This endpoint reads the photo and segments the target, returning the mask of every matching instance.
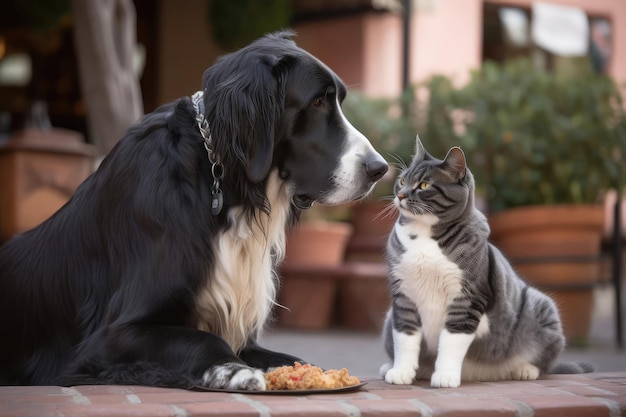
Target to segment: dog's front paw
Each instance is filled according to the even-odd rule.
[[[452,372],[448,371],[437,371],[432,374],[431,380],[431,387],[438,388],[452,388],[459,387],[461,383],[461,378],[459,373]]]
[[[222,389],[261,391],[266,389],[266,386],[264,374],[261,370],[247,366],[243,364],[231,362],[211,367],[204,373],[203,380],[203,385],[208,387]]]
[[[407,385],[412,383],[415,378],[416,374],[416,370],[412,368],[392,368],[387,370],[384,376],[385,381],[390,384]],[[381,373],[383,370],[381,367]]]

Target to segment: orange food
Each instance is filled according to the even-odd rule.
[[[333,369],[325,371],[316,366],[307,364],[301,364],[297,362],[292,366],[285,366],[279,367],[265,374],[266,385],[268,390],[295,390],[318,389],[333,389],[356,385],[361,382],[357,377],[350,376],[345,368],[339,370]]]

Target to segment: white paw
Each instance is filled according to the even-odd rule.
[[[208,369],[204,374],[203,379],[203,385],[213,388],[239,390],[260,391],[266,389],[265,377],[263,371],[238,363],[225,363]]]
[[[437,371],[432,374],[431,380],[431,387],[438,388],[455,388],[460,386],[461,380],[460,373],[456,373],[447,371]]]
[[[411,368],[391,368],[385,373],[384,378],[386,382],[391,384],[406,385],[410,384],[414,381],[416,374],[416,370]]]
[[[531,364],[524,364],[519,368],[513,371],[512,372],[512,379],[517,380],[536,380],[540,374],[540,370],[535,366]]]

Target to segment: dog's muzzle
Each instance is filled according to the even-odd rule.
[[[386,161],[382,159],[378,154],[372,154],[364,160],[364,165],[365,171],[369,179],[373,183],[379,181],[388,171],[389,167]]]

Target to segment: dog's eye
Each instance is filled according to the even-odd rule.
[[[313,100],[312,105],[315,107],[321,107],[324,103],[324,99],[320,97]]]

